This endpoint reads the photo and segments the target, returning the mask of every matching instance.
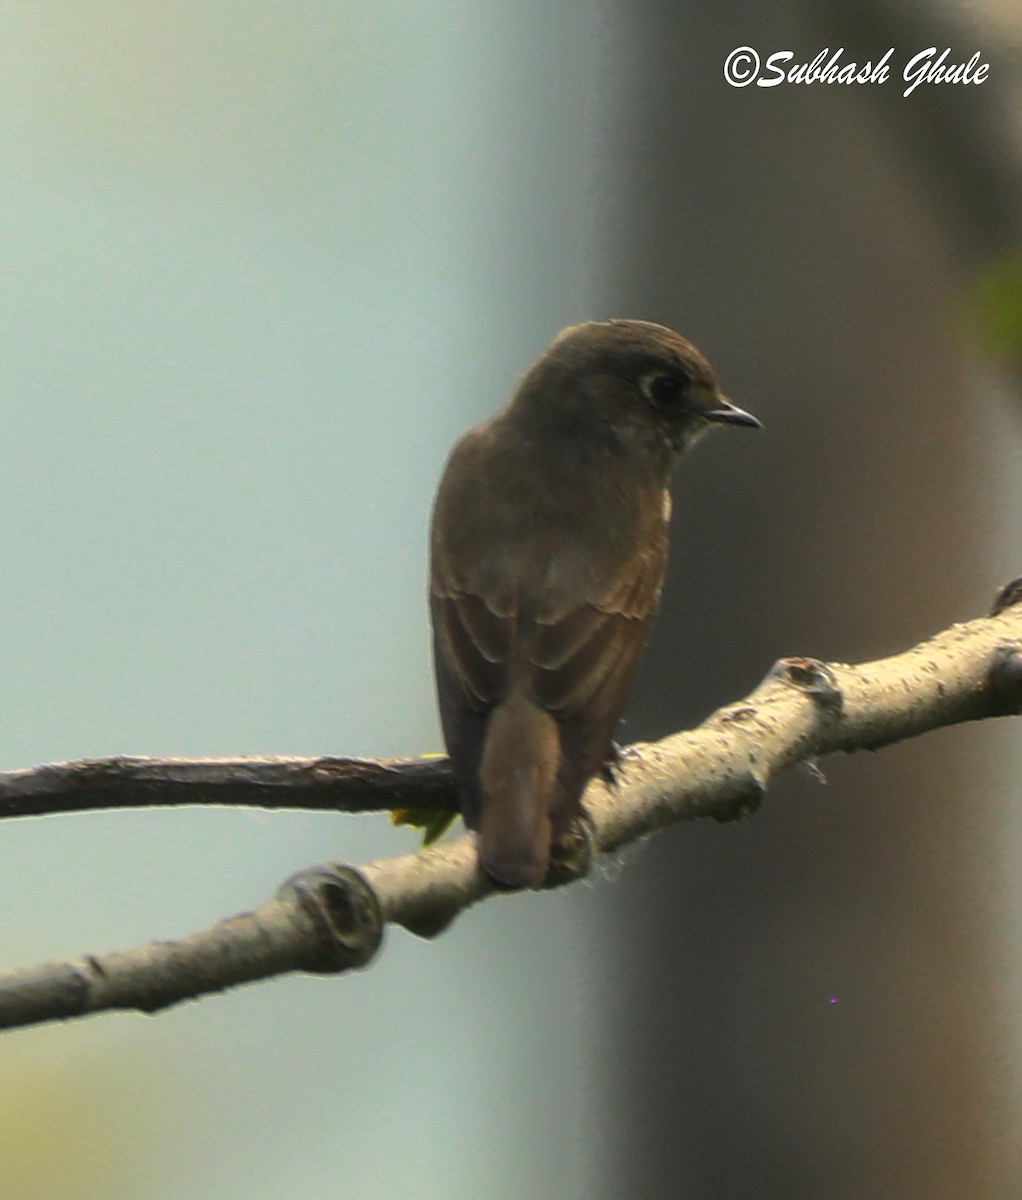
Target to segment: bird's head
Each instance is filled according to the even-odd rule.
[[[762,428],[758,419],[733,404],[721,393],[712,367],[698,349],[679,334],[663,326],[636,320],[613,320],[575,325],[563,331],[526,373],[508,411],[530,428],[556,428],[571,436],[610,435],[623,444],[653,449],[672,458],[687,450],[707,429],[723,424]]]

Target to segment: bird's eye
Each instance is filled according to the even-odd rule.
[[[670,374],[652,376],[646,383],[646,391],[649,398],[654,404],[667,408],[677,406],[684,397],[687,381],[678,375]]]

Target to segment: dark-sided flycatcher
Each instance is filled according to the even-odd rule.
[[[435,500],[431,543],[431,603],[436,677],[443,730],[467,827],[478,831],[481,868],[496,882],[510,888],[537,886],[547,873],[552,845],[580,811],[584,786],[613,754],[612,737],[652,628],[665,576],[670,500],[667,487],[674,462],[709,428],[718,423],[758,427],[760,422],[722,397],[709,363],[694,346],[670,329],[633,319],[583,324],[564,330],[527,372],[506,409],[459,440],[449,458]]]

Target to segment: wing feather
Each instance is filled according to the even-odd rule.
[[[432,601],[439,643],[448,665],[474,711],[486,711],[499,701],[514,682],[560,719],[584,718],[595,705],[594,718],[613,708],[616,717],[626,698],[621,682],[630,683],[632,671],[647,640],[659,602],[666,560],[666,537],[638,553],[603,592],[573,605],[557,605],[556,615],[537,619],[516,605],[508,615],[498,614],[483,595],[453,589],[444,577],[443,564],[435,564]]]

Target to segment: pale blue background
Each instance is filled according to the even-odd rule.
[[[3,684],[0,759],[6,767],[105,754],[405,754],[438,750],[424,601],[425,541],[431,491],[452,438],[501,403],[517,373],[557,328],[590,313],[589,244],[597,205],[589,153],[595,135],[596,14],[584,2],[512,13],[500,4],[185,3],[0,4],[0,328],[4,329],[0,415],[0,656]],[[433,947],[395,931],[376,969],[341,981],[287,979],[150,1019],[129,1015],[22,1033],[0,1043],[0,1197],[39,1197],[565,1196],[583,1189],[592,980],[584,929],[594,893],[578,887],[570,895],[485,905]],[[379,819],[178,810],[5,823],[0,844],[3,966],[180,935],[261,901],[295,868],[337,856],[355,862],[413,848],[415,838]]]

